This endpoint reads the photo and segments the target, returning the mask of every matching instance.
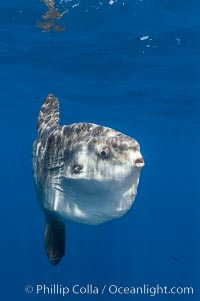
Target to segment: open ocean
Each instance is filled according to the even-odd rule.
[[[55,21],[55,31],[48,32],[39,27],[48,8],[38,0],[30,1],[20,0],[0,1],[0,54],[1,116],[0,120],[1,138],[0,158],[1,166],[0,236],[1,240],[0,297],[2,301],[47,300],[103,300],[131,300],[140,301],[153,300],[200,301],[200,185],[199,181],[200,161],[200,2],[193,0],[162,0],[103,0],[55,1],[59,12],[68,11],[61,19]],[[138,140],[145,162],[142,172],[136,200],[130,211],[122,218],[97,226],[88,226],[72,223],[66,223],[66,255],[57,266],[51,266],[46,256],[43,244],[44,216],[37,203],[32,172],[32,144],[37,136],[37,118],[41,105],[49,92],[53,93],[60,99],[61,125],[84,121],[109,126]],[[133,287],[143,287],[143,294],[133,294]],[[86,291],[78,288],[93,285],[93,293]],[[49,291],[36,291],[39,286],[49,286]],[[69,293],[63,296],[63,289],[69,287]],[[167,287],[169,294],[162,292],[161,287]],[[132,293],[127,290],[123,291],[122,287],[132,288]],[[176,295],[169,289],[177,287]],[[188,295],[186,287],[194,288]],[[98,294],[94,293],[95,286],[99,289]],[[58,286],[59,292],[51,291]],[[71,290],[76,284],[75,293]]]

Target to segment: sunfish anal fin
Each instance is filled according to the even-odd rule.
[[[46,215],[46,223],[44,237],[44,242],[46,253],[51,264],[54,265],[58,264],[62,257],[64,256],[65,252],[65,224],[48,215]]]

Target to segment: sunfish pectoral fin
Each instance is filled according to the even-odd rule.
[[[46,215],[46,223],[44,237],[44,242],[46,253],[51,264],[54,265],[58,264],[62,257],[64,256],[65,252],[65,224],[61,222],[50,216]]]
[[[52,94],[48,94],[43,104],[39,113],[38,120],[38,133],[39,137],[41,137],[50,131],[59,126],[59,103],[58,98],[57,98]]]

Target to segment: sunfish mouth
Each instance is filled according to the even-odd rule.
[[[141,168],[144,166],[144,161],[143,157],[139,157],[141,158],[136,159],[135,163],[136,167]]]

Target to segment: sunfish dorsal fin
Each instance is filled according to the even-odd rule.
[[[52,94],[48,94],[43,104],[39,113],[38,120],[38,133],[39,137],[41,137],[54,129],[59,126],[59,103],[58,98],[57,98]]]

